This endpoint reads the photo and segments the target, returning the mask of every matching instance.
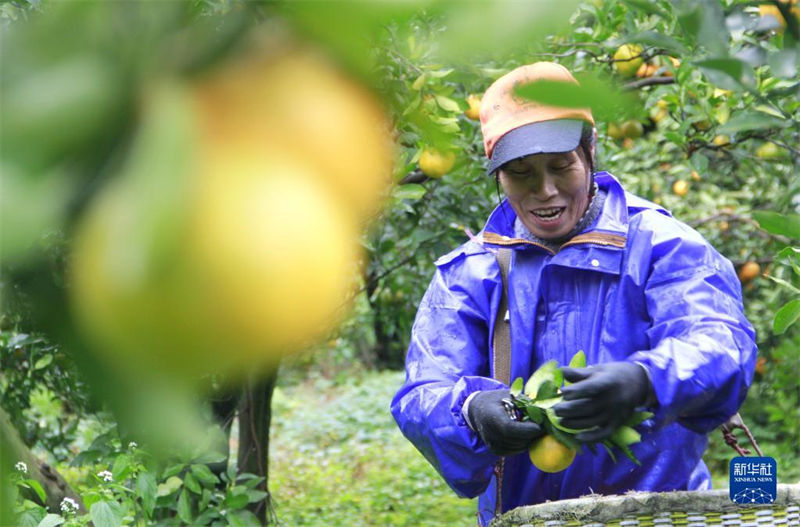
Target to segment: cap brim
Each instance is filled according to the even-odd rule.
[[[498,140],[494,147],[487,172],[491,174],[507,162],[529,155],[545,153],[561,153],[573,151],[579,146],[584,122],[580,120],[564,119],[559,119],[528,124],[510,131]]]

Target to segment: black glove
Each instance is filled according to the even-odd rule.
[[[510,399],[509,390],[480,391],[470,400],[467,411],[469,420],[476,432],[492,453],[502,456],[518,453],[528,449],[534,440],[544,435],[544,430],[534,422],[528,421],[518,421],[512,418],[506,410],[502,402],[503,399]]]
[[[552,408],[561,419],[560,424],[570,428],[598,428],[577,434],[576,439],[582,442],[591,442],[600,441],[611,436],[615,429],[627,421],[636,407],[643,405],[648,398],[651,388],[649,378],[644,367],[636,363],[620,361],[599,364],[586,368],[562,368],[564,378],[573,383],[560,389],[564,400]]]

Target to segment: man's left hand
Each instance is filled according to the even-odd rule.
[[[611,436],[614,431],[628,420],[636,407],[643,405],[647,399],[651,389],[648,375],[643,365],[631,362],[619,361],[599,364],[585,368],[562,368],[564,378],[573,383],[562,388],[561,393],[564,400],[553,408],[555,412],[561,418],[561,424],[566,427],[580,429],[598,427],[578,434],[575,439],[584,443],[600,441]]]

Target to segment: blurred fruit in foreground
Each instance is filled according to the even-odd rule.
[[[453,168],[455,161],[455,153],[451,151],[442,153],[436,150],[425,148],[419,158],[419,165],[420,169],[426,176],[437,179],[448,173]]]
[[[554,437],[548,434],[537,440],[529,449],[529,456],[533,465],[537,467],[540,471],[551,473],[559,472],[567,468],[573,461],[577,452],[573,449],[560,442]]]
[[[256,149],[268,146],[289,151],[315,165],[323,174],[320,180],[358,215],[359,219],[367,218],[381,207],[381,194],[391,182],[393,147],[390,137],[391,125],[378,102],[366,89],[344,75],[322,57],[310,51],[295,52],[245,58],[229,65],[222,71],[214,72],[197,87],[196,95],[203,121],[202,128],[208,135],[207,141],[247,146]]]
[[[474,120],[480,120],[480,107],[481,97],[475,94],[470,94],[466,99],[467,104],[468,103],[469,107],[464,113],[467,118]]]
[[[778,21],[781,26],[776,30],[779,32],[783,32],[787,24],[777,5],[771,4],[762,4],[758,6],[760,18],[771,17]],[[790,12],[796,19],[800,20],[800,7],[791,7]],[[789,2],[782,1],[783,5]],[[795,2],[792,2],[791,5],[794,6]]]
[[[672,189],[673,193],[681,197],[687,196],[689,189],[689,185],[688,181],[684,180],[678,180],[673,183]]]
[[[617,49],[613,56],[614,61],[613,65],[617,72],[624,77],[633,77],[644,62],[643,58],[640,56],[643,50],[641,46],[637,44],[624,44]]]
[[[741,267],[738,273],[739,278],[742,283],[746,283],[752,280],[761,274],[761,267],[757,262],[753,261],[748,261]]]
[[[359,223],[378,206],[391,163],[391,147],[381,111],[364,90],[315,57],[293,54],[266,60],[244,61],[215,71],[191,85],[172,84],[149,92],[137,140],[122,174],[94,199],[77,229],[71,263],[72,301],[80,325],[97,349],[121,364],[157,368],[188,379],[211,372],[240,376],[274,364],[284,354],[295,352],[323,337],[345,313],[346,301],[357,274]]]

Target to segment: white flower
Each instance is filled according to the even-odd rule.
[[[103,481],[108,482],[112,481],[113,477],[113,475],[110,471],[106,470],[105,470],[98,473],[97,476],[100,477]]]
[[[24,462],[20,461],[14,465],[15,470],[16,470],[21,473],[26,474],[28,473],[28,469],[26,464]]]
[[[133,450],[137,448],[138,446],[138,444],[134,441],[130,441],[128,445],[128,449],[131,450]]]
[[[71,498],[67,497],[62,500],[60,507],[62,514],[69,514],[76,513],[79,508],[77,502]]]

